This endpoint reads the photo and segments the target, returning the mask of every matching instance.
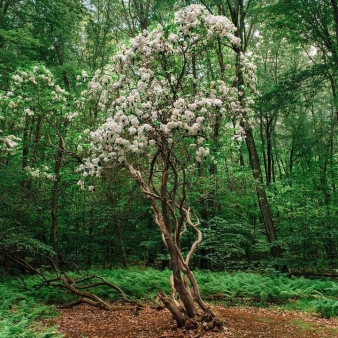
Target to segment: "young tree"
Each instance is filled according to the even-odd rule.
[[[90,149],[91,155],[81,167],[85,176],[105,174],[112,166],[127,170],[135,180],[153,208],[156,223],[161,232],[162,239],[170,254],[170,264],[173,274],[171,280],[173,292],[171,298],[160,291],[159,297],[171,312],[180,327],[196,327],[202,325],[206,330],[222,326],[210,309],[201,298],[198,284],[189,266],[193,253],[202,240],[198,217],[191,211],[192,200],[189,191],[190,186],[199,184],[198,169],[204,161],[213,161],[209,148],[214,123],[219,115],[229,122],[238,114],[248,114],[247,108],[243,108],[238,99],[238,95],[243,96],[242,101],[246,100],[245,94],[231,86],[235,81],[235,65],[227,65],[226,79],[210,81],[206,75],[205,54],[211,50],[219,47],[219,39],[223,48],[231,56],[233,45],[239,45],[241,40],[233,34],[236,28],[226,17],[210,15],[202,5],[192,5],[178,11],[169,30],[160,26],[150,32],[144,31],[130,41],[130,46],[123,46],[120,52],[114,58],[114,62],[101,75],[99,71],[89,83],[89,89],[82,93],[87,97],[100,97],[99,105],[102,115],[109,118],[96,130],[90,133],[91,142]],[[196,236],[184,255],[181,245],[181,238],[190,229]],[[84,182],[79,180],[79,185],[84,186]]]

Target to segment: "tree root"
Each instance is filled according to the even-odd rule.
[[[170,298],[163,292],[159,292],[159,298],[163,303],[166,308],[172,313],[174,319],[177,323],[178,327],[187,329],[188,330],[192,330],[200,328],[204,331],[223,331],[223,322],[215,317],[214,313],[209,309],[205,310],[202,314],[197,314],[194,318],[189,318],[186,314],[183,307],[177,306],[176,302]]]
[[[179,308],[175,302],[175,301],[168,297],[165,293],[161,291],[158,295],[160,299],[168,310],[172,313],[174,319],[177,323],[178,327],[184,327],[186,323],[186,319],[184,314],[181,308]]]

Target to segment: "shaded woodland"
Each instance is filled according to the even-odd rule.
[[[338,98],[338,5],[336,0],[299,0],[181,1],[141,0],[62,0],[53,2],[45,0],[0,0],[0,276],[47,270],[78,270],[142,266],[159,269],[172,268],[174,255],[185,255],[184,268],[218,271],[278,271],[307,276],[338,276],[338,203],[337,180],[338,158],[337,146]],[[104,168],[101,177],[86,177],[86,186],[79,168],[91,155],[90,132],[97,130],[111,113],[110,109],[117,96],[108,88],[132,88],[109,70],[124,44],[128,49],[144,31],[155,32],[159,24],[168,41],[175,28],[174,19],[175,11],[189,5],[203,5],[209,15],[226,17],[235,28],[226,42],[220,34],[209,39],[207,49],[186,37],[193,47],[186,62],[182,40],[170,41],[182,45],[183,55],[170,56],[161,51],[151,60],[154,73],[172,83],[170,98],[197,97],[202,92],[214,100],[225,94],[217,90],[218,81],[229,84],[228,112],[243,106],[240,115],[223,115],[213,106],[213,119],[207,139],[199,140],[196,133],[197,162],[193,163],[187,135],[174,147],[161,144],[153,154],[147,186],[141,176],[144,159],[134,160],[134,168],[124,164]],[[175,242],[162,241],[159,228],[167,238],[157,220],[165,214],[174,225]],[[143,90],[152,107],[142,106],[143,111],[168,106],[167,95],[153,96],[149,88]],[[131,67],[148,68],[141,53],[131,63]],[[184,221],[194,230],[182,235]],[[203,241],[195,248],[196,235],[201,233]],[[163,211],[156,211],[160,199]],[[164,122],[153,118],[153,125]],[[172,158],[162,149],[169,149]],[[117,108],[128,110],[122,104]],[[206,29],[207,21],[200,28]]]

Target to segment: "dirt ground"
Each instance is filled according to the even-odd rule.
[[[192,338],[219,338],[224,337],[241,338],[245,337],[256,338],[260,337],[271,338],[331,338],[338,337],[338,319],[325,319],[317,316],[295,312],[283,311],[245,307],[239,308],[235,307],[227,308],[216,306],[212,307],[217,316],[225,322],[225,332],[215,332],[187,331],[177,328],[168,310],[164,309],[158,310],[148,307],[136,312],[132,310],[120,310],[111,312],[102,310],[85,305],[80,305],[72,308],[60,310],[60,315],[48,323],[52,325],[56,325],[59,331],[65,334],[65,338]]]

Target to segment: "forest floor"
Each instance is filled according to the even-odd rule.
[[[331,338],[338,337],[338,319],[325,319],[315,315],[279,310],[248,307],[230,307],[212,306],[213,310],[225,324],[225,332],[210,332],[188,331],[177,329],[170,313],[165,309],[157,310],[147,306],[137,313],[133,310],[121,310],[110,312],[102,310],[86,305],[80,305],[76,307],[61,310],[58,317],[48,321],[52,325],[56,325],[59,331],[64,334],[66,338],[189,338],[217,338],[226,337],[241,338],[245,337],[256,338],[260,337],[269,338]]]

